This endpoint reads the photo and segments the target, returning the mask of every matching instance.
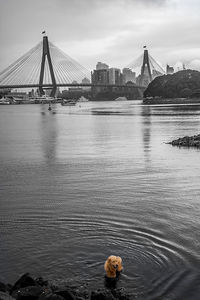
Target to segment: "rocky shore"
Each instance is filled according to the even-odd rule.
[[[121,288],[118,289],[112,286],[90,291],[87,284],[79,286],[69,286],[65,283],[61,282],[49,282],[41,277],[35,278],[28,273],[26,273],[19,278],[14,285],[4,283],[0,282],[0,300],[63,300],[120,300],[127,300],[131,299],[125,289]]]
[[[191,137],[187,136],[186,136],[182,138],[179,138],[168,143],[174,146],[185,147],[193,147],[200,148],[200,134],[192,136]]]

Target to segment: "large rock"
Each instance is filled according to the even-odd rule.
[[[124,288],[118,288],[120,289],[116,289],[112,290],[112,293],[116,299],[121,300],[129,300],[130,298],[130,297],[127,293]]]
[[[36,284],[35,280],[31,277],[29,273],[26,273],[20,277],[19,280],[17,280],[13,287],[11,289],[10,293],[12,296],[14,292],[20,290],[22,288],[30,286],[36,286]]]
[[[8,294],[8,293],[0,291],[0,300],[17,300]]]
[[[21,289],[17,291],[17,295],[16,299],[19,300],[37,300],[39,296],[43,293],[43,288],[39,286],[27,286],[29,287],[21,288]]]
[[[54,282],[50,284],[51,290],[52,288],[53,293],[61,296],[66,300],[76,300],[78,296],[80,298],[86,294],[88,294],[88,288],[86,293],[86,289],[85,285],[80,286],[76,287],[75,284],[72,288],[69,284],[70,283],[66,281],[56,282],[54,280]],[[85,297],[82,298],[85,299]],[[86,298],[87,300],[87,297]]]
[[[38,299],[39,300],[64,300],[66,299],[62,297],[62,296],[54,294],[50,292],[46,292],[42,293]]]
[[[0,291],[5,292],[7,291],[7,287],[4,283],[0,282]]]
[[[42,277],[39,277],[35,279],[35,283],[40,286],[44,286],[42,287],[47,286],[48,286],[48,281],[43,279]]]
[[[108,289],[99,289],[95,291],[92,291],[91,296],[91,300],[115,300],[115,299],[110,290]]]
[[[70,290],[60,290],[62,291],[57,291],[56,294],[61,296],[66,300],[76,300],[75,296],[73,294]]]

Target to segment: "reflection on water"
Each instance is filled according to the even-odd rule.
[[[46,106],[42,104],[41,109],[41,118],[40,123],[41,141],[42,151],[47,162],[47,163],[51,163],[55,162],[56,158],[57,137],[57,129],[58,131],[56,116],[55,117],[56,112],[53,110],[54,111],[46,111]],[[53,108],[54,109],[54,105]]]
[[[0,195],[1,243],[0,259],[1,263],[0,281],[13,281],[22,273],[27,271],[50,278],[70,279],[72,283],[86,280],[91,288],[103,287],[105,283],[103,266],[106,258],[111,254],[119,255],[123,258],[124,270],[116,284],[117,287],[126,287],[134,299],[179,299],[184,300],[199,299],[199,263],[199,227],[200,223],[199,192],[200,171],[198,162],[199,150],[195,149],[175,148],[165,143],[175,138],[198,133],[200,122],[200,106],[142,106],[140,102],[127,101],[123,102],[89,102],[73,107],[64,107],[55,104],[50,113],[47,105],[27,105],[0,107],[0,141],[1,147],[0,158],[1,168],[0,173],[1,191]]]
[[[151,135],[151,107],[149,106],[144,106],[141,112],[141,116],[143,117],[144,121],[142,122],[143,126],[142,130],[143,132],[143,144],[145,160],[146,163],[150,162],[150,155],[151,147],[150,143]]]

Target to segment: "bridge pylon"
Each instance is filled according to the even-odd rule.
[[[43,36],[43,49],[41,66],[39,80],[39,91],[42,96],[44,94],[43,85],[44,74],[45,64],[46,58],[47,58],[49,66],[50,73],[52,82],[52,88],[50,96],[53,97],[55,96],[56,90],[57,88],[56,81],[53,68],[52,62],[50,54],[48,39],[47,35]]]
[[[150,65],[149,58],[148,50],[146,49],[144,49],[143,62],[141,69],[140,84],[142,86],[148,86],[148,85],[152,80],[152,76],[151,69]],[[143,47],[146,48],[146,46]]]

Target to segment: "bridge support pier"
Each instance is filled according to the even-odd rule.
[[[149,60],[148,50],[146,48],[144,51],[143,62],[141,70],[140,85],[143,86],[148,86],[148,85],[152,80],[152,76]]]
[[[43,48],[42,59],[40,72],[39,85],[39,91],[42,96],[44,93],[43,87],[44,71],[46,58],[47,58],[49,66],[50,73],[51,77],[52,83],[53,88],[52,88],[50,96],[53,97],[55,97],[57,87],[54,73],[49,48],[48,38],[49,37],[45,36],[43,38]]]

